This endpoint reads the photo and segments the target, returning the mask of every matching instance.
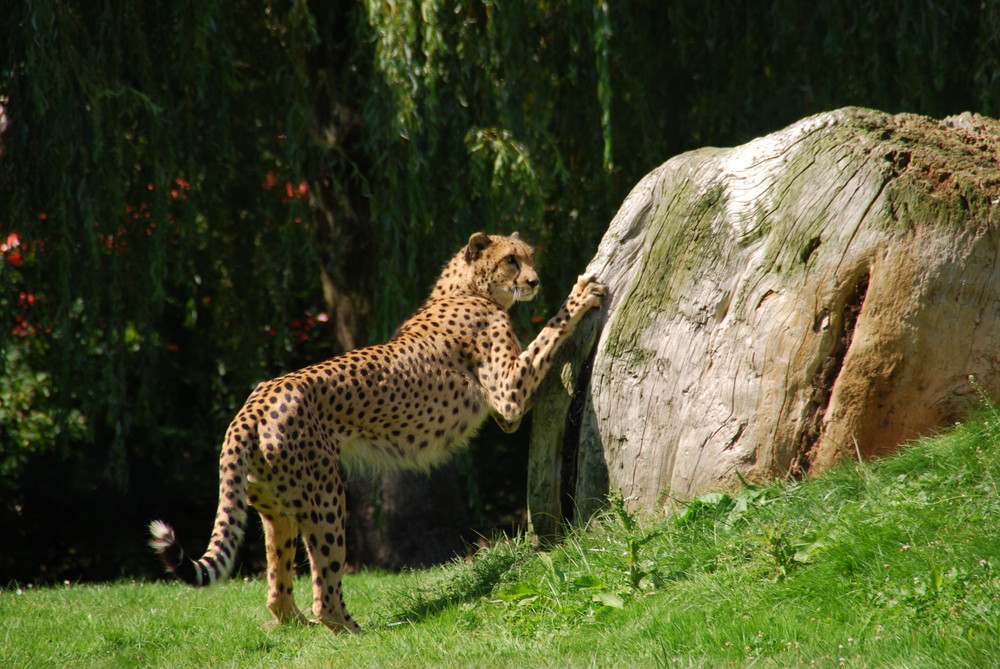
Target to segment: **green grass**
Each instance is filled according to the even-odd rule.
[[[534,552],[523,539],[501,543],[466,561],[435,569],[397,574],[366,572],[345,579],[349,608],[368,630],[361,636],[335,635],[315,626],[265,630],[264,583],[260,579],[234,580],[205,591],[170,583],[127,583],[0,590],[0,667],[319,667],[323,666],[408,667],[987,667],[1000,665],[1000,435],[996,409],[989,405],[983,414],[941,436],[920,441],[892,458],[864,466],[849,464],[808,482],[745,487],[727,494],[706,495],[683,509],[681,515],[641,521],[614,502],[608,516],[588,531],[575,533],[552,552]],[[306,600],[307,581],[297,583],[300,602]]]

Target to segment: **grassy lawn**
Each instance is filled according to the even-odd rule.
[[[367,629],[362,636],[335,635],[315,625],[266,630],[265,585],[261,579],[235,579],[205,591],[170,583],[123,583],[32,588],[13,585],[0,591],[0,667],[341,667],[987,667],[1000,665],[1000,579],[1000,451],[997,409],[988,406],[984,413],[944,435],[918,442],[896,456],[864,467],[851,463],[815,479],[706,495],[670,517],[639,520],[617,505],[604,520],[548,552],[535,552],[522,539],[501,543],[466,561],[431,570],[394,574],[367,572],[346,577],[348,607]],[[303,579],[297,585],[301,606],[309,587]]]

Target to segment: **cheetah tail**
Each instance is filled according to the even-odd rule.
[[[168,524],[162,521],[157,520],[150,523],[149,528],[152,537],[148,543],[156,551],[167,569],[183,582],[193,586],[207,586],[226,577],[231,569],[231,562],[217,560],[213,555],[208,555],[198,560],[190,560],[177,539],[174,529]]]
[[[208,586],[227,577],[232,568],[238,547],[242,542],[247,515],[246,508],[247,491],[245,471],[240,471],[242,462],[238,459],[235,465],[228,467],[230,473],[222,475],[220,483],[220,502],[214,529],[208,547],[203,555],[196,560],[188,559],[172,527],[163,521],[152,521],[149,526],[151,537],[149,544],[161,558],[166,568],[182,581],[193,586]],[[228,470],[224,463],[222,471]]]

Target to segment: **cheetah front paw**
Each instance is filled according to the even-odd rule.
[[[570,295],[567,305],[571,313],[583,312],[592,308],[599,308],[602,304],[603,298],[606,293],[605,285],[597,281],[595,274],[580,275]]]

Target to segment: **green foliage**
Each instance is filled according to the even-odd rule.
[[[377,161],[367,185],[372,194],[370,214],[379,249],[378,278],[412,277],[407,281],[386,280],[376,310],[379,326],[390,332],[402,314],[399,308],[420,300],[439,269],[440,261],[427,264],[426,257],[447,258],[475,230],[519,232],[553,250],[595,246],[601,227],[616,203],[602,186],[604,175],[586,162],[599,145],[589,137],[609,99],[602,101],[596,95],[592,38],[595,18],[587,4],[470,2],[456,6],[430,1],[419,3],[366,3],[369,34],[363,37],[373,44],[371,92],[360,111],[366,126],[366,147]],[[565,263],[562,255],[551,253],[545,267],[552,280],[549,298],[558,298],[585,258],[575,251]],[[571,96],[575,102],[574,114],[561,114],[561,96]],[[583,220],[579,218],[584,201],[592,206]],[[579,191],[573,197],[566,187]]]
[[[628,548],[626,570],[628,584],[634,589],[639,589],[643,580],[651,576],[658,579],[658,573],[654,565],[649,561],[643,559],[640,554],[643,547],[660,535],[661,531],[645,532],[637,535],[639,525],[636,513],[628,510],[626,506],[627,500],[619,493],[614,493],[608,496],[609,503],[612,513],[620,522],[625,532]]]
[[[777,495],[778,490],[777,486],[762,486],[748,483],[737,471],[742,487],[739,491],[731,493],[716,492],[707,493],[684,505],[684,511],[677,516],[677,524],[680,526],[710,520],[713,528],[729,531],[735,528],[751,509],[764,506]]]
[[[5,294],[29,293],[38,299],[23,315],[33,324],[30,336],[44,343],[26,349],[23,364],[47,375],[56,391],[52,402],[68,417],[72,409],[84,415],[95,439],[109,444],[108,470],[123,483],[127,443],[161,423],[176,423],[175,393],[191,392],[163,379],[190,379],[199,368],[198,393],[207,401],[221,383],[243,397],[269,365],[283,362],[292,337],[270,337],[268,328],[285,328],[306,294],[314,293],[316,257],[302,218],[306,210],[297,197],[283,203],[284,194],[262,187],[269,175],[281,185],[305,179],[300,163],[307,130],[299,117],[308,110],[289,104],[301,86],[279,37],[295,37],[294,10],[284,18],[255,5],[240,9],[218,3],[80,5],[35,1],[21,4],[5,24],[0,86],[10,126],[2,141],[0,219],[19,238],[20,263],[6,267]],[[270,96],[259,95],[263,77],[269,77]],[[229,396],[220,404],[228,412],[236,399]]]
[[[24,363],[25,352],[22,348],[8,345],[0,369],[0,451],[0,490],[17,480],[26,464],[40,452],[67,441],[60,438],[60,432],[69,431],[68,439],[81,438],[85,427],[82,414],[73,409],[62,421],[58,419],[58,410],[52,403],[53,390],[49,373],[42,371],[34,371]]]

